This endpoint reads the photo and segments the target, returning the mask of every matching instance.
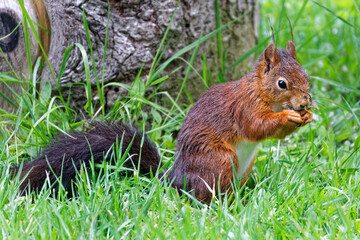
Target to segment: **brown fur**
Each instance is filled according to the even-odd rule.
[[[313,115],[303,109],[310,104],[309,93],[309,81],[306,73],[296,59],[295,47],[293,43],[289,42],[286,51],[276,49],[274,44],[270,44],[266,49],[255,66],[252,72],[238,81],[230,82],[214,86],[203,94],[190,111],[184,122],[178,137],[177,154],[175,163],[169,177],[174,180],[173,186],[180,189],[192,190],[196,198],[205,202],[210,202],[213,196],[209,190],[208,185],[217,193],[219,183],[221,193],[226,192],[234,179],[233,166],[237,172],[239,168],[235,145],[243,140],[258,142],[269,137],[283,138],[297,129],[311,121]],[[277,84],[279,77],[286,78],[288,90],[280,89]],[[254,163],[253,161],[243,175],[242,186],[248,178]],[[283,111],[275,112],[273,106],[279,106]],[[183,185],[186,174],[186,186]]]

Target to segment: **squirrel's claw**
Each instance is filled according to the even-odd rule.
[[[302,126],[303,126],[311,122],[312,120],[312,113],[310,112],[305,111],[307,112],[303,115],[302,116],[303,121]]]

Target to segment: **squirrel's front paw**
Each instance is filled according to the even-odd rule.
[[[302,117],[299,112],[292,110],[283,110],[284,114],[288,115],[287,116],[287,121],[289,122],[296,123],[302,125],[303,123],[304,122]]]
[[[273,136],[274,138],[283,139],[288,135],[295,131],[299,127],[303,124],[303,120],[299,112],[292,110],[284,110],[280,113],[281,115],[281,124]]]
[[[312,113],[305,110],[303,110],[299,111],[299,112],[301,116],[303,121],[301,126],[303,126],[311,122],[312,120]]]

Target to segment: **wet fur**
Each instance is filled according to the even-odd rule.
[[[138,131],[135,127],[119,123],[108,125],[99,122],[93,124],[93,129],[87,132],[83,132],[71,133],[70,136],[62,136],[57,139],[47,148],[43,152],[38,158],[32,161],[24,163],[21,169],[20,179],[26,177],[20,187],[20,193],[26,194],[29,184],[32,191],[40,190],[43,186],[48,174],[51,185],[57,190],[58,186],[57,178],[61,178],[61,182],[65,189],[69,189],[71,181],[82,165],[88,166],[93,159],[94,163],[101,163],[106,155],[109,161],[112,154],[106,154],[112,151],[115,143],[123,141],[121,152],[124,153],[131,142],[132,144],[129,153],[132,159],[124,163],[128,167],[138,166],[139,156],[143,134]],[[151,171],[156,172],[160,161],[160,157],[154,144],[145,135],[143,146],[141,152],[141,162],[140,173],[148,175]],[[14,173],[17,174],[21,166],[12,169]]]

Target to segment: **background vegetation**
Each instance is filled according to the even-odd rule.
[[[270,34],[268,22],[269,17],[275,29],[277,45],[284,47],[291,36],[286,16],[292,21],[294,37],[298,58],[311,77],[311,94],[318,107],[312,123],[299,130],[284,141],[268,140],[263,142],[258,153],[256,165],[248,185],[234,192],[232,205],[215,199],[209,207],[195,202],[190,203],[188,198],[179,197],[176,191],[157,179],[139,176],[136,169],[126,170],[119,162],[92,166],[91,171],[81,171],[76,182],[78,189],[77,197],[67,198],[63,192],[55,198],[50,196],[49,189],[26,197],[19,197],[17,191],[18,183],[11,183],[8,174],[9,166],[33,158],[57,133],[81,128],[84,122],[76,122],[77,114],[67,107],[66,96],[52,97],[50,85],[46,84],[40,93],[40,100],[36,99],[34,84],[39,63],[34,64],[34,74],[28,78],[27,85],[31,88],[18,95],[14,104],[18,106],[18,111],[14,114],[0,110],[0,168],[2,172],[0,182],[0,233],[4,239],[100,239],[104,238],[191,239],[261,239],[294,238],[357,239],[360,228],[359,196],[360,168],[359,106],[360,94],[359,44],[360,40],[359,2],[355,0],[313,1],[308,0],[296,1],[261,1],[261,22],[259,30],[259,43],[255,49],[258,55],[266,47]],[[103,120],[123,119],[134,122],[142,129],[148,129],[147,133],[159,147],[163,162],[171,163],[176,142],[175,132],[179,130],[186,113],[191,106],[181,105],[165,93],[157,91],[150,97],[144,95],[145,89],[153,83],[160,83],[167,80],[158,76],[163,66],[156,61],[149,81],[145,83],[138,78],[130,88],[128,98],[120,100],[107,115],[90,100],[85,108],[92,119]],[[0,73],[1,82],[19,81],[18,77],[10,73]],[[157,103],[156,95],[165,95],[170,107],[162,107]],[[223,58],[221,72],[236,63],[228,63]],[[206,84],[210,84],[205,71],[199,74]],[[140,110],[149,105],[150,115]],[[218,81],[224,81],[220,72]],[[181,94],[187,93],[185,85]],[[197,48],[195,44],[191,50],[195,52]],[[95,168],[99,173],[93,174]],[[246,59],[238,61],[246,63]]]

